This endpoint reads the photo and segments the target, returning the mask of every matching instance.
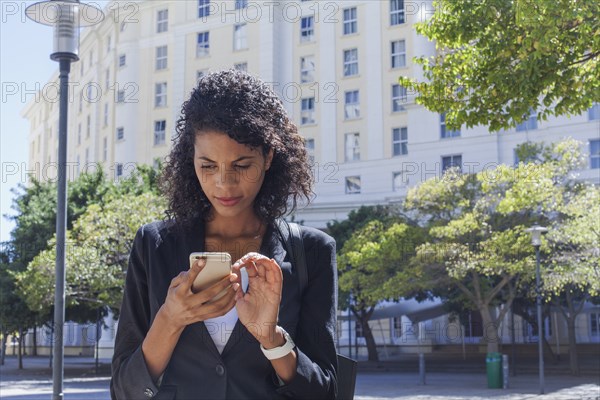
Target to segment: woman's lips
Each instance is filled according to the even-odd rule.
[[[243,197],[216,197],[217,201],[222,205],[226,207],[231,207],[236,205],[242,198]]]

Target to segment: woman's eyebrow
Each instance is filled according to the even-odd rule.
[[[254,156],[242,156],[232,161],[233,162],[237,162],[242,161],[248,159],[253,159],[256,157]],[[198,159],[203,160],[209,162],[216,163],[216,161],[210,159],[210,158],[203,156],[199,156]]]

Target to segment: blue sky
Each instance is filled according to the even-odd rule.
[[[29,123],[19,115],[28,102],[35,99],[33,92],[37,84],[41,88],[58,68],[58,64],[49,58],[53,46],[52,39],[53,31],[52,27],[39,24],[25,18],[25,8],[36,2],[32,1],[9,1],[1,0],[0,5],[1,17],[0,32],[0,80],[2,86],[0,108],[0,154],[1,176],[0,205],[0,242],[10,239],[10,232],[14,226],[11,222],[4,218],[4,214],[12,214],[11,206],[13,196],[10,190],[20,183],[26,183],[25,171],[27,168]],[[107,1],[84,2],[91,4],[103,8]]]

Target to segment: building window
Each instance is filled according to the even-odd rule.
[[[590,109],[588,111],[588,118],[590,121],[595,120],[599,120],[600,118],[600,103],[594,103]]]
[[[301,57],[301,67],[300,71],[301,83],[306,83],[314,81],[315,65],[314,56],[309,56]]]
[[[80,94],[79,101],[79,110],[77,111],[82,112],[83,104],[83,90]]]
[[[302,17],[301,19],[300,42],[308,42],[313,41],[314,37],[314,19],[313,15],[308,17]]]
[[[158,120],[160,121],[155,121],[154,130],[154,145],[160,145],[165,143],[166,129],[166,120]]]
[[[530,109],[529,116],[526,120],[516,126],[516,131],[524,131],[533,130],[537,129],[537,115],[535,111],[536,110]]]
[[[393,181],[393,191],[398,191],[403,189],[407,187],[409,182],[407,174],[403,171],[399,172],[393,172],[393,177],[392,175]]]
[[[89,114],[86,119],[86,137],[88,138],[90,137],[91,125],[91,117]]]
[[[351,176],[345,178],[345,193],[348,194],[357,194],[361,193],[361,180],[360,176]]]
[[[202,32],[197,34],[197,40],[196,57],[200,57],[207,56],[209,53],[210,46],[209,43],[209,33],[208,31],[206,32]]]
[[[600,337],[600,313],[595,312],[591,312],[590,315],[590,337],[594,339],[595,339],[596,342]]]
[[[406,67],[406,51],[405,40],[399,40],[391,42],[391,67],[395,68]]]
[[[392,133],[392,140],[393,156],[407,155],[408,151],[407,142],[408,144],[407,135],[407,127],[402,127],[400,128],[393,128]]]
[[[85,163],[88,164],[89,162],[89,147],[86,147],[85,152]]]
[[[78,124],[78,129],[77,144],[80,145],[81,143],[81,132],[82,130],[81,123]]]
[[[123,140],[124,138],[124,128],[122,127],[118,127],[116,131],[116,140]]]
[[[166,32],[168,29],[168,9],[163,9],[165,10],[158,10],[157,15],[157,33]]]
[[[247,0],[235,0],[235,9],[241,9],[247,7]]]
[[[88,105],[94,100],[97,98],[94,95],[93,97],[93,92],[94,88],[90,82],[87,85],[86,90],[87,92],[86,97],[86,101],[88,104]]]
[[[311,138],[307,139],[305,139],[305,146],[307,153],[308,156],[308,160],[311,165],[314,164],[315,158],[315,140]]]
[[[394,338],[400,338],[402,335],[402,321],[401,317],[393,317],[390,325],[391,325],[392,329],[391,336]]]
[[[123,90],[118,90],[117,93],[117,103],[123,103],[125,100],[125,91]]]
[[[345,92],[345,119],[352,119],[360,117],[360,107],[359,92],[360,91],[356,90]]]
[[[243,63],[238,63],[234,64],[234,69],[245,72],[247,72],[248,68],[247,63],[245,62],[241,62]]]
[[[104,114],[103,125],[106,127],[108,124],[108,116],[109,107],[108,103],[105,103],[104,106]]]
[[[452,155],[448,156],[443,156],[442,159],[442,172],[443,172],[452,167],[456,167],[460,171],[462,171],[462,155]]]
[[[160,83],[156,83],[155,86],[155,107],[166,107],[167,105],[167,84],[166,82],[162,82]]]
[[[358,74],[358,60],[357,49],[344,50],[344,76],[353,76]]]
[[[447,114],[444,113],[440,114],[440,135],[442,139],[448,138],[459,137],[461,136],[461,131],[459,130],[451,130],[446,128],[445,118]]]
[[[593,169],[600,169],[600,139],[589,140],[590,148],[590,168]]]
[[[108,91],[110,84],[110,69],[106,69],[105,74],[105,87]]]
[[[234,30],[233,39],[234,41],[233,46],[234,50],[238,50],[247,49],[247,26],[248,25],[245,23],[234,25]]]
[[[390,0],[390,25],[397,25],[405,23],[404,1],[402,0]]]
[[[357,33],[357,10],[356,6],[351,8],[345,9],[343,11],[343,34],[346,35]]]
[[[118,63],[119,67],[122,67],[126,65],[126,56],[125,54],[121,54],[120,56],[119,54],[119,61]]]
[[[404,104],[407,100],[407,92],[406,88],[395,83],[392,87],[392,112],[406,111]]]
[[[122,176],[123,174],[123,167],[122,163],[117,163],[116,166],[116,174],[117,178]]]
[[[108,139],[109,138],[105,137],[103,139],[103,161],[107,161],[108,147]]]
[[[207,17],[210,15],[210,0],[198,0],[198,18],[202,18]]]
[[[305,98],[301,99],[301,125],[314,124],[315,122],[315,111],[314,96],[309,98]]]
[[[156,70],[162,70],[167,68],[167,66],[168,56],[167,58],[168,49],[167,45],[162,46],[156,47],[156,62],[155,64]]]
[[[351,133],[345,135],[345,161],[347,162],[352,161],[356,161],[360,160],[360,137],[359,133]]]

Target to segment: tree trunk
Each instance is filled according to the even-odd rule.
[[[21,328],[19,327],[18,331],[19,335],[18,340],[18,369],[23,369],[23,359],[22,355],[23,339],[23,333]]]
[[[575,318],[571,316],[567,318],[568,344],[569,342],[569,356],[571,373],[574,375],[579,375],[579,368],[577,350],[576,335],[575,322]]]
[[[368,317],[365,317],[360,320],[367,347],[368,355],[368,361],[379,361],[376,343],[375,342],[374,336],[370,327],[368,323]]]
[[[32,342],[32,350],[31,355],[33,356],[37,356],[37,328],[38,327],[34,326],[38,324],[34,324]]]
[[[6,346],[8,333],[4,332],[2,334],[2,340],[0,352],[1,352],[0,357],[0,365],[4,365],[5,363]]]
[[[487,352],[499,352],[499,344],[498,325],[495,319],[491,316],[491,312],[487,304],[479,304],[478,308],[482,318],[483,326],[483,338],[487,345]]]

